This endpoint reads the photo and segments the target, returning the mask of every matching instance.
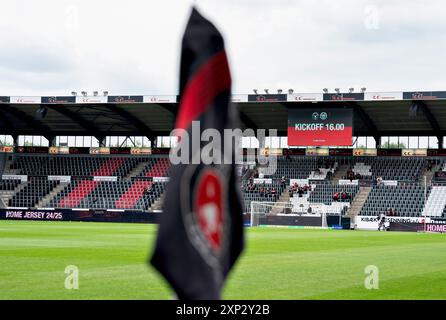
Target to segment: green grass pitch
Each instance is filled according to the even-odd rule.
[[[292,229],[288,228],[246,228],[247,247],[228,280],[224,292],[224,299],[446,299],[446,234],[440,234]],[[147,262],[157,230],[156,225],[101,223],[9,221],[0,221],[0,299],[171,299],[170,288]],[[64,289],[65,268],[68,264],[79,267],[79,290]],[[379,290],[367,290],[363,282],[367,276],[364,270],[369,264],[379,267]]]

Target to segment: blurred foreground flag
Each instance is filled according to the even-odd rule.
[[[172,165],[160,222],[157,239],[151,263],[166,279],[176,292],[179,299],[220,299],[223,285],[226,277],[243,249],[243,221],[238,179],[236,174],[235,159],[237,149],[237,140],[233,136],[226,140],[224,132],[238,128],[238,111],[231,101],[231,78],[222,36],[217,29],[193,7],[182,41],[180,80],[180,104],[176,121],[176,134],[180,139],[177,147],[171,151],[170,158]]]

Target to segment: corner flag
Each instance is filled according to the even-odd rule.
[[[236,129],[238,122],[238,111],[231,101],[231,78],[222,36],[212,23],[206,19],[193,7],[182,41],[182,47],[180,77],[180,104],[176,122],[176,129],[183,129],[186,134],[180,137],[179,144],[188,151],[188,162],[171,166],[171,177],[167,187],[154,253],[150,262],[166,279],[176,292],[179,299],[220,299],[223,285],[226,277],[243,249],[243,222],[239,186],[234,163],[234,157],[237,147],[233,141],[224,141],[219,151],[221,159],[232,159],[231,165],[223,161],[206,164],[201,160],[197,162],[191,160],[199,154],[204,142],[189,142],[187,136],[197,130],[200,136],[204,130],[209,129],[223,137],[225,129]],[[199,123],[198,130],[194,125],[195,121]],[[228,143],[232,145],[228,152]]]

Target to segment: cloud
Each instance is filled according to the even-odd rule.
[[[296,92],[320,92],[322,87],[343,88],[366,86],[369,91],[408,90],[440,90],[446,88],[443,78],[446,68],[443,56],[446,46],[442,40],[446,27],[443,17],[446,4],[438,0],[426,2],[420,1],[349,0],[335,1],[326,0],[240,1],[231,0],[223,1],[197,0],[201,12],[212,20],[225,36],[234,81],[232,90],[237,93],[251,92],[252,88],[288,89],[293,87]],[[73,90],[108,90],[112,93],[169,94],[177,92],[180,42],[192,0],[142,1],[61,0],[56,2],[47,0],[36,2],[18,0],[5,3],[4,12],[9,12],[0,22],[0,70],[2,74],[0,81],[0,94],[65,94]]]

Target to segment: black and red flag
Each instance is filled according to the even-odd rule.
[[[193,131],[197,129],[200,136],[205,129],[213,129],[223,138],[225,129],[236,129],[238,124],[238,111],[231,101],[231,78],[222,36],[212,23],[206,19],[193,7],[182,41],[180,80],[180,104],[176,122],[176,128],[185,130],[186,134],[180,137],[179,145],[187,146],[189,164],[177,164],[171,166],[169,183],[167,189],[154,252],[150,262],[166,279],[175,291],[179,299],[220,299],[225,279],[243,249],[243,221],[239,187],[234,160],[236,149],[235,141],[221,141],[221,163],[204,164],[201,160],[197,162],[192,161],[204,145],[201,141],[194,141]],[[223,159],[232,159],[232,164],[223,164]],[[228,144],[232,145],[228,151]]]

